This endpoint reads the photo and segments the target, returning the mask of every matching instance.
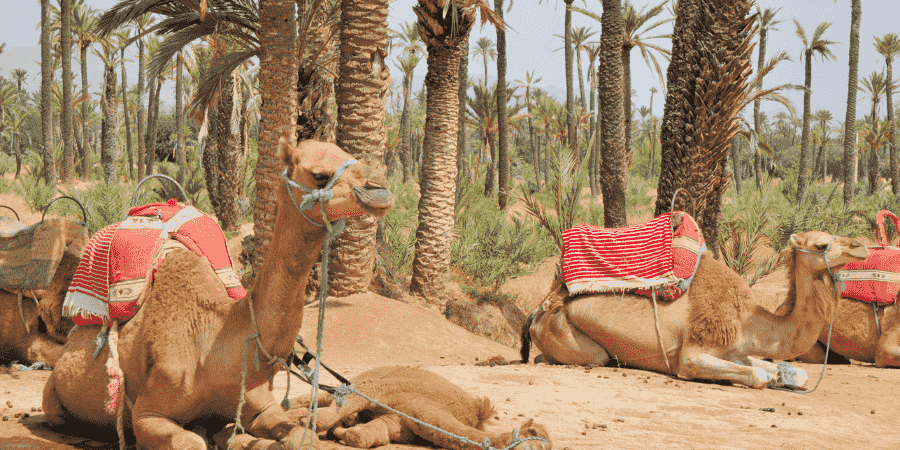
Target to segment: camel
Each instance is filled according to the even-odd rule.
[[[494,448],[506,448],[511,442],[512,432],[488,433],[484,427],[496,413],[488,397],[477,398],[443,377],[421,368],[399,367],[380,367],[364,372],[351,380],[354,387],[360,392],[399,411],[459,436],[463,436],[480,444],[487,437]],[[476,448],[447,435],[424,427],[407,418],[387,410],[356,394],[351,394],[340,408],[333,402],[334,398],[330,393],[320,396],[315,426],[320,437],[332,435],[351,447],[368,448],[395,443],[410,443],[418,436],[441,448],[459,450]],[[536,437],[546,439],[547,443],[539,440],[525,441],[513,448],[520,449],[549,449],[550,438],[545,428],[529,419],[523,423],[518,431],[519,438]],[[309,405],[309,395],[298,399],[297,404]]]
[[[542,353],[536,360],[552,363],[582,365],[604,365],[613,359],[633,367],[676,375],[684,379],[724,380],[760,389],[770,385],[782,385],[794,389],[803,389],[808,378],[805,371],[782,362],[776,364],[759,359],[789,360],[809,350],[832,315],[834,299],[832,275],[848,262],[866,260],[870,252],[858,240],[813,231],[792,235],[785,257],[790,277],[789,292],[781,307],[774,313],[751,300],[748,282],[707,251],[702,254],[693,282],[687,292],[678,300],[658,303],[658,327],[654,327],[654,311],[651,299],[635,295],[614,293],[582,295],[569,299],[565,286],[558,280],[543,304],[530,313],[523,327],[521,351],[523,362],[528,362],[531,340]]]
[[[67,339],[67,334],[74,325],[70,318],[62,316],[62,303],[82,255],[66,251],[48,288],[38,301],[25,296],[20,304],[17,294],[0,289],[0,361],[17,361],[30,363],[41,362],[55,368]],[[83,243],[78,249],[83,248]]]
[[[129,422],[140,449],[207,449],[206,439],[182,427],[195,419],[236,420],[248,432],[234,438],[231,449],[319,447],[316,438],[302,439],[304,429],[288,419],[283,408],[272,397],[272,379],[290,357],[302,323],[305,285],[313,264],[318,260],[326,235],[321,212],[325,212],[328,221],[365,214],[383,217],[393,206],[393,199],[383,175],[357,161],[333,144],[307,140],[295,145],[282,138],[278,149],[285,166],[284,183],[277,184],[277,209],[275,226],[266,260],[257,274],[256,288],[240,301],[231,299],[206,259],[188,250],[175,250],[164,259],[139,311],[119,329],[117,349],[125,388],[125,404],[130,415],[120,418],[104,405],[109,396],[106,363],[114,335],[95,360],[92,355],[99,326],[81,327],[72,335],[44,388],[43,407],[47,422],[56,426],[71,418],[105,427],[125,428],[116,421]],[[318,203],[300,201],[303,190],[315,190],[310,197],[323,199]],[[333,197],[329,199],[325,190],[333,182]],[[311,204],[312,209],[301,211],[299,203]]]
[[[891,304],[878,306],[878,325],[876,323],[872,304],[840,296],[836,302],[835,320],[832,327],[828,362],[850,362],[845,359],[874,363],[878,367],[900,367],[900,298]],[[763,279],[751,288],[754,296],[759,297],[762,302],[764,298],[776,298],[771,293],[781,293],[788,290],[787,276],[784,271],[778,270]],[[811,363],[822,363],[825,359],[825,352],[828,339],[829,324],[825,323],[818,337],[818,341],[809,351],[798,357],[800,361]],[[767,307],[774,311],[779,305],[773,304]],[[835,358],[834,354],[838,355],[847,359]]]

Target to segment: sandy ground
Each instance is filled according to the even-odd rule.
[[[494,356],[517,361],[519,351],[473,334],[447,321],[436,309],[368,293],[327,301],[323,361],[349,378],[373,367],[392,365],[423,367],[442,375],[476,395],[490,397],[498,409],[492,429],[511,430],[530,417],[547,427],[556,449],[666,449],[673,448],[728,449],[784,448],[789,449],[900,449],[900,370],[876,368],[870,364],[858,363],[842,366],[828,365],[817,391],[804,394],[680,380],[664,374],[614,367],[586,369],[582,367],[535,365],[477,365]],[[0,373],[0,449],[118,449],[113,432],[82,427],[52,428],[45,423],[40,409],[43,386],[49,371]],[[551,260],[540,266],[535,274],[508,281],[502,290],[519,296],[517,303],[526,310],[537,303],[548,288],[557,262]],[[316,304],[307,308],[301,333],[308,345],[316,342]],[[818,380],[822,366],[799,363],[810,374],[810,386]],[[284,395],[285,377],[282,372],[275,380],[276,398]],[[308,386],[293,380],[291,397],[307,392]],[[384,450],[412,450],[422,446],[388,445]],[[335,442],[323,441],[323,450],[348,448]],[[22,220],[28,224],[40,220],[30,214]],[[0,197],[0,203],[9,204],[19,199]],[[229,250],[247,232],[229,241]],[[28,210],[17,204],[20,215]],[[322,381],[333,384],[329,376]]]

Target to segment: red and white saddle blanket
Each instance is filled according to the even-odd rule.
[[[877,214],[877,239],[881,247],[869,247],[870,255],[865,261],[848,263],[836,276],[837,280],[842,282],[842,297],[885,305],[893,303],[900,292],[900,249],[896,246],[890,246],[884,226],[884,218],[888,217],[892,219],[897,229],[900,230],[900,219],[890,211],[882,210]]]
[[[107,226],[92,236],[84,252],[63,304],[63,314],[72,318],[77,325],[111,324],[112,320],[127,321],[137,312],[142,295],[152,284],[154,274],[168,252],[178,248],[187,248],[206,258],[232,298],[239,299],[247,295],[233,269],[223,232],[213,219],[195,208],[170,200],[166,203],[157,203],[131,208],[125,221]]]
[[[681,296],[689,287],[699,262],[699,257],[707,248],[696,222],[685,212],[675,212],[662,215],[646,223],[618,228],[605,228],[585,224],[563,231],[563,252],[562,277],[571,295],[619,291],[631,292],[650,297],[655,292],[658,298],[665,300],[674,300]],[[680,224],[673,231],[673,219],[680,220]]]

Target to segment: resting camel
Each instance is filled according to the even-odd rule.
[[[880,334],[871,303],[839,296],[836,305],[835,318],[831,334],[829,363],[834,362],[834,354],[850,359],[867,362],[874,362],[877,367],[900,367],[900,298],[890,305],[878,306],[878,319],[881,330]],[[779,270],[764,278],[750,290],[761,299],[766,294],[787,291],[787,281],[784,272]],[[809,351],[798,357],[802,362],[819,363],[824,362],[829,325],[825,323],[818,337],[818,341]],[[769,309],[773,310],[779,305],[770,305]]]
[[[242,391],[242,366],[246,367],[246,393],[239,421],[249,434],[237,434],[231,449],[299,448],[304,430],[290,421],[272,393],[272,378],[283,366],[265,355],[288,360],[302,324],[305,286],[313,264],[318,260],[326,234],[318,202],[312,209],[301,212],[298,208],[303,192],[296,184],[312,189],[325,188],[338,169],[347,166],[333,186],[333,198],[322,202],[329,221],[366,213],[381,217],[393,207],[393,197],[386,188],[386,179],[373,169],[355,161],[334,144],[307,141],[294,145],[281,138],[278,149],[285,164],[285,183],[278,183],[276,220],[267,258],[257,274],[256,289],[239,301],[232,300],[207,261],[190,250],[176,250],[167,256],[156,273],[154,283],[139,311],[119,331],[118,351],[132,427],[140,449],[207,449],[205,439],[184,429],[182,425],[199,418],[235,419]],[[72,417],[103,426],[114,426],[117,418],[103,407],[108,395],[105,363],[111,345],[105,346],[97,359],[92,358],[98,326],[76,328],[44,389],[43,406],[47,421],[57,425]],[[259,339],[247,340],[258,332]],[[244,359],[245,343],[249,351]]]
[[[510,432],[489,433],[485,431],[485,426],[495,414],[495,409],[487,397],[476,398],[442,376],[423,369],[403,367],[380,367],[364,372],[350,381],[357,390],[378,401],[415,418],[478,443],[488,437],[493,448],[504,448],[510,444],[512,436]],[[344,405],[338,408],[331,393],[320,397],[316,421],[320,437],[331,434],[353,448],[368,448],[395,443],[410,443],[418,436],[441,448],[459,450],[474,448],[444,434],[433,431],[397,414],[382,408],[359,395],[351,394]],[[545,428],[530,419],[523,423],[518,432],[519,438],[538,437],[551,441]],[[517,445],[516,449],[550,449],[543,441],[529,440]],[[309,395],[297,403],[309,405]]]
[[[67,334],[74,324],[70,318],[61,315],[63,301],[82,255],[65,252],[50,285],[38,302],[27,297],[23,299],[20,307],[17,295],[0,289],[0,361],[42,362],[52,367],[56,366],[67,338]]]
[[[790,285],[787,299],[775,314],[751,300],[748,282],[707,251],[703,254],[691,286],[680,299],[658,305],[658,332],[654,324],[653,304],[649,298],[626,294],[591,294],[568,299],[568,293],[561,281],[557,281],[544,303],[528,316],[522,331],[522,358],[527,363],[531,340],[543,354],[536,359],[554,363],[584,365],[604,365],[612,359],[637,368],[673,374],[684,379],[726,380],[756,388],[763,388],[772,383],[798,389],[806,386],[806,372],[783,363],[774,364],[757,358],[789,360],[809,350],[830,318],[834,304],[832,274],[848,262],[866,260],[870,252],[859,241],[822,232],[806,232],[791,236],[785,264],[789,271]],[[665,348],[664,357],[657,332]]]

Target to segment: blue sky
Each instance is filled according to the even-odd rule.
[[[836,118],[843,118],[847,93],[850,15],[850,0],[757,0],[760,7],[782,7],[775,18],[783,20],[769,36],[767,56],[784,49],[794,61],[781,63],[765,80],[766,86],[788,83],[802,84],[804,75],[800,58],[802,43],[795,33],[794,19],[798,20],[809,36],[819,23],[826,21],[833,22],[823,37],[840,43],[831,47],[837,61],[823,61],[817,59],[813,61],[812,110],[830,109]],[[560,98],[564,97],[565,80],[562,51],[553,52],[562,45],[562,40],[552,35],[563,33],[565,3],[561,0],[518,0],[504,17],[512,29],[507,32],[508,66],[507,78],[511,81],[523,80],[527,70],[542,78],[539,86]],[[39,30],[40,9],[38,0],[0,0],[0,43],[7,42],[6,50],[0,57],[0,73],[8,77],[12,69],[26,68],[31,78],[28,89],[38,88]],[[900,33],[900,0],[864,0],[861,32],[859,77],[883,70],[884,62],[873,47],[874,37],[891,32]],[[632,102],[637,106],[649,104],[649,87],[660,84],[635,49],[632,56],[632,86],[638,92]],[[397,0],[391,3],[389,21],[392,28],[398,28],[401,23],[416,20],[412,10],[415,0]],[[101,79],[100,61],[95,57],[89,60],[91,67],[89,74],[90,92],[97,92]],[[573,26],[590,26],[597,34],[594,39],[599,39],[600,23],[577,13],[573,13]],[[476,25],[471,40],[473,44],[481,35],[497,40],[493,27]],[[602,9],[600,0],[576,0],[575,4],[601,14]],[[470,59],[470,77],[483,79],[483,62]],[[105,10],[117,2],[106,0],[87,0],[87,5],[99,10]],[[424,60],[415,71],[416,89],[420,89],[427,68]],[[860,117],[869,111],[869,101],[860,92],[857,112]],[[798,114],[802,113],[802,93],[790,92],[788,96],[795,104]],[[653,107],[654,114],[662,115],[663,97],[656,94]],[[784,108],[779,104],[763,106],[771,114]],[[669,40],[661,39],[657,42],[667,49],[671,47]],[[494,81],[496,66],[492,61],[489,78]],[[399,70],[391,63],[392,77],[399,78]],[[662,32],[670,32],[671,23],[656,29]],[[649,2],[633,0],[638,9]],[[163,96],[171,97],[171,92],[164,89]],[[75,86],[80,88],[81,80],[76,78]],[[129,76],[130,83],[135,83],[136,77]],[[175,103],[170,97],[165,103]],[[670,17],[667,10],[662,16]]]

